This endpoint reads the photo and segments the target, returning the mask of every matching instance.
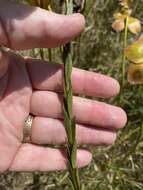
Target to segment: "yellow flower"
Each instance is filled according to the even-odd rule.
[[[126,48],[125,48],[124,52],[125,50],[125,54],[128,59],[134,63],[139,64],[139,63],[143,63],[143,34],[139,39],[132,44]]]
[[[143,84],[143,62],[142,64],[134,65],[136,64],[131,64],[128,69],[128,79],[129,83],[134,85],[139,84]]]
[[[139,20],[135,18],[130,16],[131,12],[131,10],[128,10],[125,14],[119,13],[115,13],[114,16],[115,20],[112,25],[112,27],[115,31],[119,32],[124,30],[125,28],[125,19],[128,19],[128,21],[127,25],[130,32],[134,34],[137,34],[141,32],[141,25],[140,20]]]

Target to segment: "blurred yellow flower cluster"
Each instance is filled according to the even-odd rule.
[[[123,14],[119,12],[120,13],[115,13],[114,16],[115,21],[113,22],[112,27],[115,31],[119,32],[124,30],[125,28],[125,22],[126,18],[128,20],[127,22],[127,26],[129,31],[134,34],[139,34],[137,33],[141,32],[141,25],[140,20],[137,19],[131,16],[130,17],[131,11],[132,10],[128,11],[128,15],[127,13],[125,14]]]
[[[143,36],[142,36],[140,37],[139,38],[139,39],[125,49],[125,53],[126,57],[133,63],[129,66],[128,73],[128,81],[132,84],[143,84]]]
[[[129,6],[129,5],[131,2],[131,0],[119,0],[119,3],[121,7],[121,11],[114,14],[114,19],[115,19],[112,25],[112,28],[117,32],[125,31],[125,37],[124,48],[125,48],[123,57],[124,56],[125,56],[129,59],[128,60],[132,62],[128,69],[128,79],[129,83],[134,84],[143,84],[143,36],[142,36],[136,41],[132,44],[127,47],[126,48],[127,42],[127,31],[129,31],[133,34],[139,34],[141,31],[141,24],[140,20],[131,16],[132,12],[132,11]]]
[[[125,28],[125,20],[127,20],[127,26],[129,31],[134,34],[139,34],[137,33],[141,32],[141,25],[140,20],[137,19],[131,16],[132,12],[132,11],[129,7],[129,0],[119,0],[119,4],[121,5],[121,12],[118,12],[114,14],[114,18],[115,20],[112,25],[112,27],[115,31],[119,32],[124,30]]]
[[[51,0],[26,0],[31,6],[35,6],[40,7],[47,10],[51,10],[51,8],[50,3],[51,5]]]

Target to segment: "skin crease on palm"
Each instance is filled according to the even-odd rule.
[[[56,149],[41,147],[45,144],[55,144],[59,145],[65,143],[66,135],[63,124],[62,103],[62,66],[58,64],[52,64],[30,58],[23,58],[11,52],[5,52],[1,50],[0,53],[0,138],[0,150],[1,154],[0,165],[0,172],[9,171],[44,171],[61,170],[66,168],[66,158],[64,149]],[[69,16],[60,15],[48,12],[39,8],[31,7],[19,4],[11,3],[8,0],[0,1],[0,44],[14,50],[23,50],[44,47],[49,48],[59,46],[73,39],[83,31],[85,23],[84,17],[80,14],[76,14]],[[115,142],[117,130],[123,127],[127,120],[125,112],[120,108],[92,100],[74,96],[73,105],[73,110],[76,117],[77,127],[77,140],[79,144],[106,145],[110,145]],[[74,94],[78,94],[99,97],[105,97],[109,98],[118,94],[119,90],[119,85],[117,81],[109,77],[99,74],[74,68],[72,74],[72,83]],[[23,139],[23,132],[24,122],[30,112],[34,117],[31,134],[31,143],[22,143]],[[79,167],[83,167],[90,163],[92,156],[88,150],[78,150],[77,161]]]

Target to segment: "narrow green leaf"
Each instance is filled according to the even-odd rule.
[[[76,168],[76,156],[77,148],[77,144],[75,140],[72,147],[71,155],[71,159],[72,167],[75,168]]]
[[[68,105],[68,111],[71,118],[72,114],[72,94],[71,90],[67,92],[67,105],[68,103],[67,107]]]
[[[72,118],[71,124],[72,126],[72,133],[73,141],[76,141],[76,127],[75,118]]]
[[[66,0],[67,2],[67,14],[69,15],[73,13],[73,0]]]
[[[82,183],[81,190],[85,190],[85,188],[84,183],[83,185]]]
[[[76,128],[75,119],[73,118],[71,122],[72,134],[72,139],[73,141],[71,153],[71,157],[72,167],[75,168],[76,168],[76,160],[77,150],[76,135]]]
[[[64,122],[67,135],[68,139],[68,140],[71,144],[73,142],[72,135],[71,127],[68,127],[71,125],[69,117],[67,111],[66,112],[65,108],[63,108],[64,116]]]
[[[70,173],[69,177],[72,184],[71,187],[75,190],[80,190],[80,182],[78,172],[78,170],[76,166],[77,146],[76,139],[76,130],[75,119],[73,118],[72,109],[73,100],[72,95],[72,85],[71,81],[72,67],[72,61],[71,46],[70,42],[63,47],[63,53],[64,71],[64,112],[64,116],[65,126],[67,134],[68,139],[67,148],[68,165],[69,175]],[[73,12],[73,0],[66,0],[67,12],[67,14],[72,14]]]
[[[68,180],[72,189],[73,190],[75,190],[73,183],[72,184],[72,180],[69,176]]]

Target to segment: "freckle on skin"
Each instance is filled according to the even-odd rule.
[[[109,114],[110,112],[110,116],[109,120],[110,118],[109,122],[112,124],[116,123],[117,119],[117,117],[118,117],[116,113],[111,110],[110,110]]]
[[[110,109],[110,121],[113,127],[114,125],[116,128],[120,128],[124,127],[127,121],[127,117],[124,111],[120,108],[116,108],[115,110],[115,107],[113,111],[113,109]]]

